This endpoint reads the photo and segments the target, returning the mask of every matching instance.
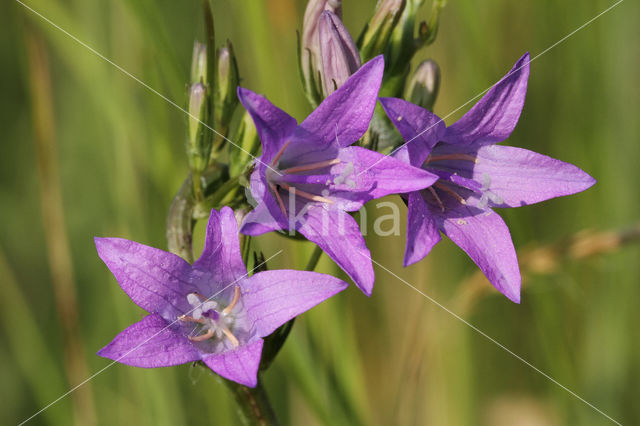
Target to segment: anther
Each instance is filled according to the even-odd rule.
[[[428,187],[428,189],[432,195],[433,195],[440,207],[442,212],[446,211],[444,205],[434,189],[432,188],[434,187]]]
[[[222,312],[223,315],[226,315],[230,313],[235,306],[239,300],[240,296],[240,289],[237,285],[234,289],[234,293],[233,298],[231,302]]]
[[[310,171],[327,167],[340,163],[340,160],[336,158],[336,159],[313,163],[305,165],[290,167],[281,171],[285,174],[289,174]]]
[[[287,213],[282,199],[278,191],[278,189],[276,185],[270,182],[269,186],[274,193],[275,196],[279,206],[282,212],[287,217]]]
[[[185,315],[181,315],[176,318],[181,321],[192,322],[201,324],[205,324],[205,320],[201,318],[199,319],[194,318],[190,316]]]
[[[292,141],[287,141],[280,149],[274,158],[271,163],[272,168],[273,167],[277,166],[277,164],[279,160],[283,154],[285,150],[289,145],[291,142]]]
[[[426,159],[426,163],[429,163],[439,161],[455,160],[470,161],[476,163],[478,162],[477,157],[467,154],[444,154],[442,155],[430,156]]]
[[[229,329],[225,328],[222,328],[222,331],[225,335],[231,342],[234,347],[238,347],[239,346],[239,342],[238,340]]]
[[[462,204],[465,205],[467,204],[465,199],[463,198],[457,193],[444,184],[438,181],[433,185],[438,188],[442,190],[452,196],[458,201]]]
[[[188,336],[188,339],[195,342],[200,342],[208,339],[214,336],[215,332],[214,331],[210,329],[204,334],[197,336]]]
[[[291,193],[293,195],[299,195],[304,198],[308,199],[312,201],[316,201],[331,204],[333,204],[333,200],[314,194],[309,193],[292,187],[282,181],[279,185],[284,189]]]

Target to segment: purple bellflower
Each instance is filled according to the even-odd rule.
[[[237,224],[232,210],[225,206],[220,212],[212,210],[207,227],[205,245],[202,255],[192,266],[179,256],[127,240],[115,238],[95,238],[98,254],[114,275],[122,288],[137,305],[149,312],[142,320],[128,327],[97,353],[101,356],[129,365],[148,368],[170,366],[201,360],[216,373],[228,379],[250,387],[257,386],[257,376],[263,344],[263,338],[291,319],[346,288],[347,284],[339,279],[319,273],[288,270],[262,271],[249,277],[240,253]]]
[[[404,193],[422,189],[432,184],[438,176],[398,160],[364,148],[350,146],[364,135],[368,128],[374,109],[383,74],[384,62],[380,55],[364,65],[324,101],[299,126],[296,120],[270,103],[267,99],[241,87],[238,91],[239,99],[253,118],[262,143],[262,154],[256,162],[250,185],[252,196],[258,203],[245,219],[241,232],[250,235],[257,235],[276,230],[295,230],[320,247],[347,273],[365,294],[371,295],[374,277],[370,255],[357,223],[347,212],[357,211],[369,200],[396,193]]]
[[[519,303],[521,279],[515,250],[507,226],[493,208],[517,207],[583,191],[596,183],[593,178],[573,165],[524,149],[496,144],[508,138],[518,122],[524,103],[529,73],[529,55],[525,54],[507,75],[489,90],[481,100],[453,125],[446,127],[441,119],[428,111],[401,99],[390,98],[380,99],[385,110],[407,143],[394,155],[403,161],[422,168],[439,176],[439,180],[430,188],[408,194],[408,228],[404,265],[410,265],[425,257],[440,240],[440,230],[470,256],[496,288],[514,302]]]

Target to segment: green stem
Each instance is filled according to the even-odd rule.
[[[232,392],[239,407],[239,413],[244,424],[247,425],[255,425],[266,426],[279,425],[268,398],[267,394],[260,381],[255,388],[250,388],[231,381],[224,380]]]
[[[312,254],[307,263],[305,270],[310,271],[314,271],[316,267],[323,252],[321,248],[319,246],[315,246],[314,250]]]

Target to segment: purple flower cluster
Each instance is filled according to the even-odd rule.
[[[447,127],[439,117],[407,101],[393,98],[380,99],[383,108],[406,142],[392,157],[354,145],[369,129],[383,75],[384,61],[381,55],[366,63],[333,92],[300,124],[262,96],[240,87],[237,97],[252,117],[262,143],[262,154],[255,162],[249,185],[256,206],[245,218],[239,232],[253,236],[273,231],[297,232],[313,242],[332,258],[367,296],[371,294],[374,282],[373,263],[358,225],[351,214],[372,199],[400,193],[408,203],[408,224],[405,266],[424,258],[444,233],[472,258],[494,286],[514,302],[520,301],[520,276],[516,254],[508,229],[494,208],[516,207],[579,192],[593,185],[595,180],[575,166],[520,148],[495,145],[510,136],[523,108],[529,72],[529,55],[522,56],[511,71],[457,122]],[[123,239],[96,238],[98,253],[131,299],[150,314],[125,330],[98,354],[137,367],[167,366],[201,360],[219,375],[247,386],[255,386],[264,337],[289,320],[344,289],[348,284],[325,274],[289,270],[265,271],[249,276],[240,253],[237,224],[231,208],[211,211],[203,254],[193,265],[172,254]]]

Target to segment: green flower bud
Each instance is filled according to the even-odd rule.
[[[245,111],[234,138],[238,145],[230,146],[230,159],[229,172],[231,176],[237,176],[243,173],[252,162],[255,155],[257,155],[261,145],[259,137],[252,118],[249,113]]]
[[[189,100],[188,109],[189,115],[188,126],[187,153],[190,169],[197,173],[202,173],[206,168],[208,163],[211,146],[211,137],[212,133],[205,126],[209,109],[208,90],[204,84],[199,82],[191,85],[189,89]]]
[[[431,111],[436,100],[438,94],[440,83],[440,69],[436,62],[432,60],[426,60],[421,63],[415,71],[410,81],[405,94],[405,98],[411,102],[424,108]]]
[[[389,42],[392,33],[397,24],[406,4],[406,0],[380,0],[377,5],[373,16],[359,37],[358,44],[363,62],[367,61],[378,55],[386,52]]]
[[[216,92],[214,98],[215,124],[222,129],[228,129],[233,113],[238,103],[236,92],[238,86],[239,78],[238,67],[231,42],[227,40],[227,45],[219,49],[217,53],[217,77]]]
[[[207,73],[207,48],[205,44],[195,41],[194,44],[192,59],[191,76],[190,84],[200,83],[208,84]]]

